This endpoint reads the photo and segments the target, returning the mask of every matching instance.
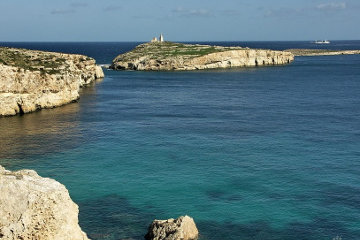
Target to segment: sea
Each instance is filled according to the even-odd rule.
[[[20,116],[0,118],[0,164],[10,170],[34,169],[42,176],[56,179],[67,187],[72,199],[80,206],[79,225],[93,240],[143,239],[149,225],[155,219],[165,219],[188,215],[194,218],[202,240],[307,240],[360,239],[360,55],[341,55],[336,56],[298,57],[290,65],[186,72],[146,72],[105,70],[105,78],[81,90],[80,101],[62,107],[40,111]],[[13,47],[82,54],[94,57],[99,64],[110,64],[113,58],[135,47],[139,42],[7,42],[0,45]],[[203,44],[265,48],[278,50],[296,48],[360,49],[360,41],[333,41],[328,45],[318,45],[309,42],[199,42]]]

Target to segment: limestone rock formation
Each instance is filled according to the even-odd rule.
[[[35,171],[29,170],[23,170],[15,172],[7,171],[0,165],[0,240],[12,240],[19,239],[26,240],[30,239],[53,240],[87,240],[87,237],[78,224],[78,207],[70,198],[68,191],[63,185],[56,181],[48,178],[41,178]]]
[[[294,56],[291,52],[257,49],[253,49],[238,47],[227,47],[203,45],[195,45],[178,43],[166,42],[160,43],[156,42],[152,42],[139,45],[132,51],[120,55],[114,59],[110,68],[117,70],[149,70],[154,71],[185,70],[194,70],[239,67],[258,66],[288,64],[294,60]]]
[[[148,240],[193,240],[198,239],[199,232],[192,217],[186,216],[182,216],[176,219],[160,220],[154,220],[149,227],[147,235],[144,237]]]
[[[101,68],[95,64],[95,60],[86,56],[48,52],[21,49],[7,48],[0,48],[0,116],[15,115],[19,113],[28,113],[43,108],[51,108],[63,105],[74,101],[79,98],[79,88],[90,83],[97,79],[105,76]]]

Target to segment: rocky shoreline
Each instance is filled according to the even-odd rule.
[[[116,70],[128,70],[151,71],[171,71],[212,69],[238,67],[247,67],[277,65],[289,64],[294,60],[294,56],[291,52],[257,49],[253,49],[238,47],[227,47],[203,45],[195,44],[197,45],[168,42],[152,42],[141,44],[131,51],[120,55],[114,59],[110,68]]]
[[[87,234],[82,231],[79,225],[78,220],[79,208],[71,199],[68,191],[65,186],[54,180],[49,178],[44,178],[40,176],[33,170],[22,170],[13,172],[5,169],[0,164],[0,239],[5,240],[13,240],[17,239],[28,240],[38,239],[47,240],[61,240],[65,239],[74,240],[88,240]],[[154,220],[150,225],[147,234],[143,237],[148,240],[194,240],[198,238],[199,233],[194,221],[190,216],[182,216],[176,219],[160,220]]]
[[[79,98],[79,91],[81,87],[91,83],[95,80],[105,76],[101,67],[96,65],[95,60],[89,57],[81,55],[59,53],[0,47],[0,116],[8,116],[32,112],[44,108],[51,108],[59,106],[75,101]]]

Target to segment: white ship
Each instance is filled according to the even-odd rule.
[[[330,44],[330,41],[326,40],[322,40],[320,41],[318,40],[313,43],[318,44]]]

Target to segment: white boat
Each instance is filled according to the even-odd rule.
[[[318,44],[330,44],[330,41],[326,40],[322,40],[320,41],[318,40],[313,43]]]

